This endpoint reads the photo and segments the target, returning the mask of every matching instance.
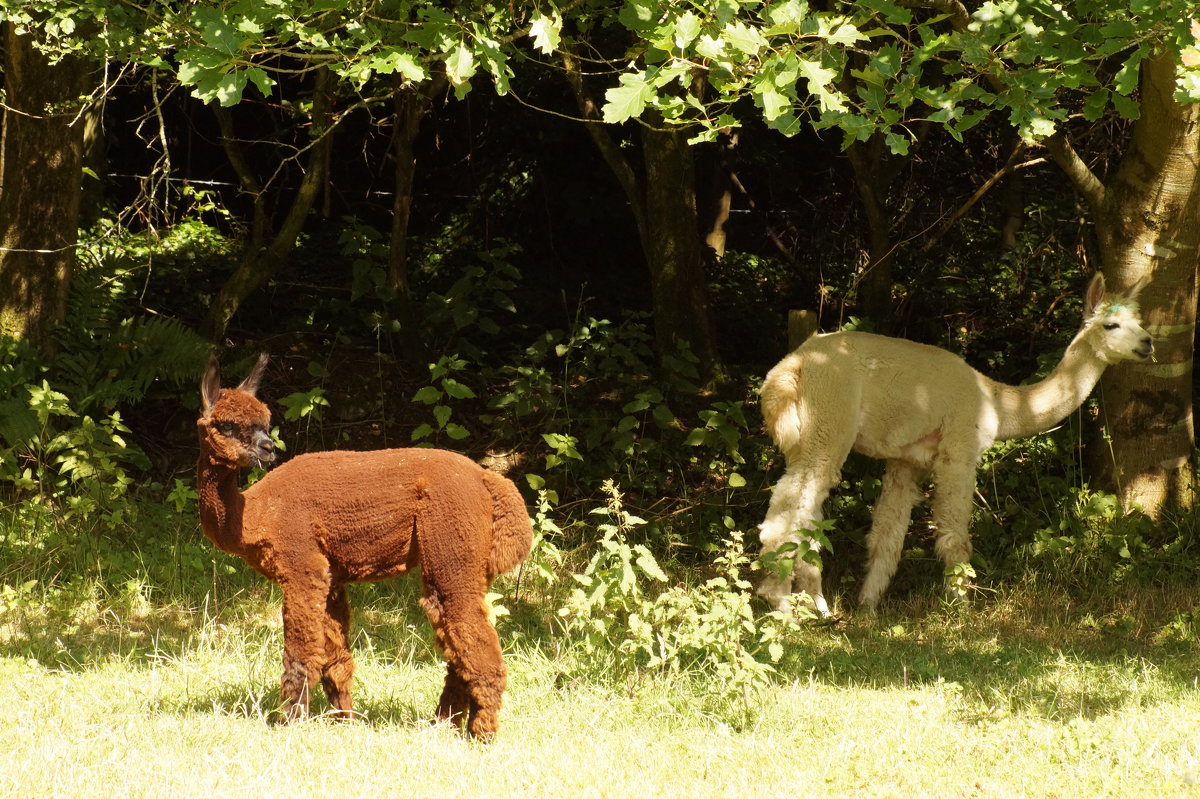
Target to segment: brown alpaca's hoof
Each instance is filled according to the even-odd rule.
[[[471,738],[482,743],[492,743],[498,731],[498,720],[496,711],[492,710],[479,709],[472,716],[468,725],[468,732]]]

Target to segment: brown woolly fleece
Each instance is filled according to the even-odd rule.
[[[507,675],[497,635],[483,600],[493,577],[518,565],[530,551],[532,527],[524,502],[512,482],[455,452],[417,448],[361,452],[339,451],[300,455],[270,472],[243,493],[238,488],[240,467],[275,460],[269,432],[270,410],[254,396],[266,362],[265,354],[237,389],[221,389],[218,363],[212,358],[202,384],[203,408],[198,424],[200,448],[197,476],[202,531],[221,549],[237,555],[283,589],[284,656],[281,695],[287,721],[307,715],[309,693],[319,679],[339,715],[350,716],[353,663],[348,643],[350,609],[345,589],[347,583],[386,579],[420,566],[423,591],[421,601],[449,667],[436,718],[458,724],[466,720],[470,734],[484,741],[493,739]]]

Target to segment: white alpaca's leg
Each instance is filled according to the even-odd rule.
[[[937,464],[935,479],[936,484],[932,510],[936,534],[935,551],[946,567],[969,563],[972,551],[969,528],[972,504],[975,488],[975,462]],[[949,599],[961,598],[966,585],[960,582],[946,584]]]
[[[867,573],[859,595],[859,605],[869,613],[874,613],[882,596],[897,568],[910,522],[912,509],[921,496],[920,480],[924,475],[924,470],[900,460],[890,460],[882,480],[882,490],[874,511],[871,531],[867,537],[868,559]]]
[[[787,543],[798,543],[806,538],[801,531],[811,528],[822,519],[822,505],[838,475],[835,471],[831,479],[829,469],[816,469],[792,464],[774,488],[766,517],[760,528],[760,538],[764,554],[774,552]],[[769,571],[758,588],[758,593],[766,599],[773,609],[787,611],[791,609],[790,596],[794,590],[802,590],[808,593],[816,610],[823,615],[828,615],[828,607],[822,591],[820,570],[797,558],[792,578],[783,577]]]

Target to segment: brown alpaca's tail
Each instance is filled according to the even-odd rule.
[[[760,404],[766,427],[772,439],[786,455],[792,452],[799,444],[802,432],[800,414],[801,391],[800,380],[801,357],[798,352],[793,352],[784,358],[769,371],[760,390]]]
[[[525,559],[530,550],[532,542],[532,524],[523,499],[512,481],[494,472],[483,470],[484,483],[492,497],[493,508],[492,543],[488,566],[488,578],[512,569]]]

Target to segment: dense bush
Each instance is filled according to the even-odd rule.
[[[782,315],[767,312],[788,271],[759,258],[731,256],[713,287],[733,335],[757,345],[724,386],[702,390],[690,352],[655,354],[649,317],[635,309],[610,319],[591,316],[585,302],[561,325],[525,307],[525,253],[510,241],[483,247],[469,237],[422,263],[413,276],[426,362],[415,366],[407,357],[384,275],[386,253],[378,233],[359,220],[345,220],[326,245],[352,272],[349,292],[316,293],[302,280],[274,288],[280,309],[226,359],[231,371],[260,349],[277,354],[279,382],[263,393],[277,405],[278,435],[290,453],[333,446],[432,445],[455,448],[504,468],[521,484],[536,514],[537,544],[522,577],[522,597],[540,605],[548,633],[572,644],[580,659],[573,668],[642,671],[713,669],[734,692],[767,678],[794,621],[771,615],[753,598],[756,541],[753,533],[782,464],[761,431],[754,396],[764,368],[761,349],[782,331]],[[229,245],[215,230],[192,219],[159,241],[102,237],[92,244],[75,283],[70,316],[58,333],[59,355],[49,362],[18,341],[0,348],[0,601],[13,605],[104,590],[185,595],[220,593],[255,581],[200,537],[188,465],[194,457],[195,384],[209,347],[191,332],[188,300],[210,289],[194,265],[228,261]],[[1087,406],[1068,425],[1047,435],[997,446],[984,461],[974,524],[975,566],[984,584],[1035,570],[1076,580],[1117,579],[1198,566],[1190,516],[1156,523],[1119,513],[1113,498],[1088,490],[1078,447]],[[1011,353],[1006,340],[1065,342],[1074,303],[1059,303],[1050,322],[1031,314],[1005,320],[1006,338],[989,335],[985,298],[1009,289],[1038,297],[1070,294],[1071,270],[1049,278],[1012,261],[984,265],[1004,279],[994,285],[971,273],[920,301],[977,309],[971,320],[941,316],[945,340],[990,374],[1013,381],[1029,373],[1027,350]],[[829,504],[825,567],[836,591],[854,594],[880,473],[879,464],[853,455]],[[927,590],[941,581],[924,512],[919,510],[895,590]],[[751,273],[758,277],[752,291],[736,289]],[[304,257],[329,268],[315,250]]]

